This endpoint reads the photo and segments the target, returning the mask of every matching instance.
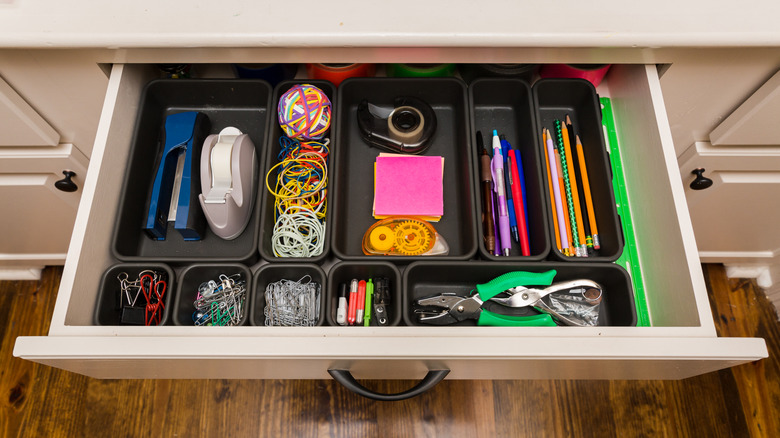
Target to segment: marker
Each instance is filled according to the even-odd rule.
[[[504,177],[504,171],[501,146],[501,143],[496,130],[493,130],[493,140],[492,142],[494,155],[492,161],[492,168],[494,183],[494,187],[497,198],[500,243],[503,255],[509,256],[511,248],[511,238],[510,225],[507,205],[506,200],[506,191]]]
[[[350,287],[349,301],[348,308],[347,321],[349,325],[354,325],[356,318],[357,303],[358,285],[358,280],[352,279]]]
[[[337,317],[336,320],[339,325],[347,325],[347,289],[346,284],[342,283],[339,286]]]
[[[366,283],[364,280],[360,280],[358,284],[356,317],[355,323],[359,325],[363,321],[364,317],[366,288]]]
[[[374,290],[374,286],[372,281],[373,280],[369,279],[366,285],[365,309],[364,320],[364,326],[370,326],[372,302],[372,298]]]

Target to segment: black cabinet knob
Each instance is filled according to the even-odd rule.
[[[704,168],[697,168],[692,171],[692,174],[696,174],[696,178],[690,183],[690,188],[694,190],[702,190],[708,188],[714,184],[712,180],[704,176],[703,174],[705,170]]]
[[[66,177],[62,179],[55,182],[55,187],[60,190],[66,192],[74,192],[78,190],[78,186],[71,179],[76,176],[75,172],[69,170],[65,170],[61,173]]]

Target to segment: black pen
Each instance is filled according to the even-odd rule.
[[[483,139],[481,131],[477,131],[477,148],[481,149],[480,164],[480,177],[482,192],[482,218],[484,239],[486,250],[492,254],[495,250],[495,228],[493,210],[492,191],[492,182],[491,159],[484,145]]]

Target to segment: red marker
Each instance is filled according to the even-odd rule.
[[[354,325],[356,320],[356,313],[358,302],[358,280],[352,279],[350,287],[349,302],[348,306],[347,321],[348,325]]]
[[[356,322],[360,323],[363,319],[364,315],[365,303],[366,285],[366,281],[362,280],[358,283],[357,311],[356,312]]]
[[[516,162],[516,157],[515,150],[510,150],[508,156],[508,161],[512,180],[517,183],[511,185],[512,192],[512,196],[514,200],[515,214],[518,225],[518,229],[520,237],[521,254],[524,256],[530,256],[530,251],[526,219],[524,208],[519,174]]]

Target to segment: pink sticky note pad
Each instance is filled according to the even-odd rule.
[[[439,217],[443,215],[443,158],[439,156],[379,156],[376,161],[374,215],[378,217],[397,215]]]

